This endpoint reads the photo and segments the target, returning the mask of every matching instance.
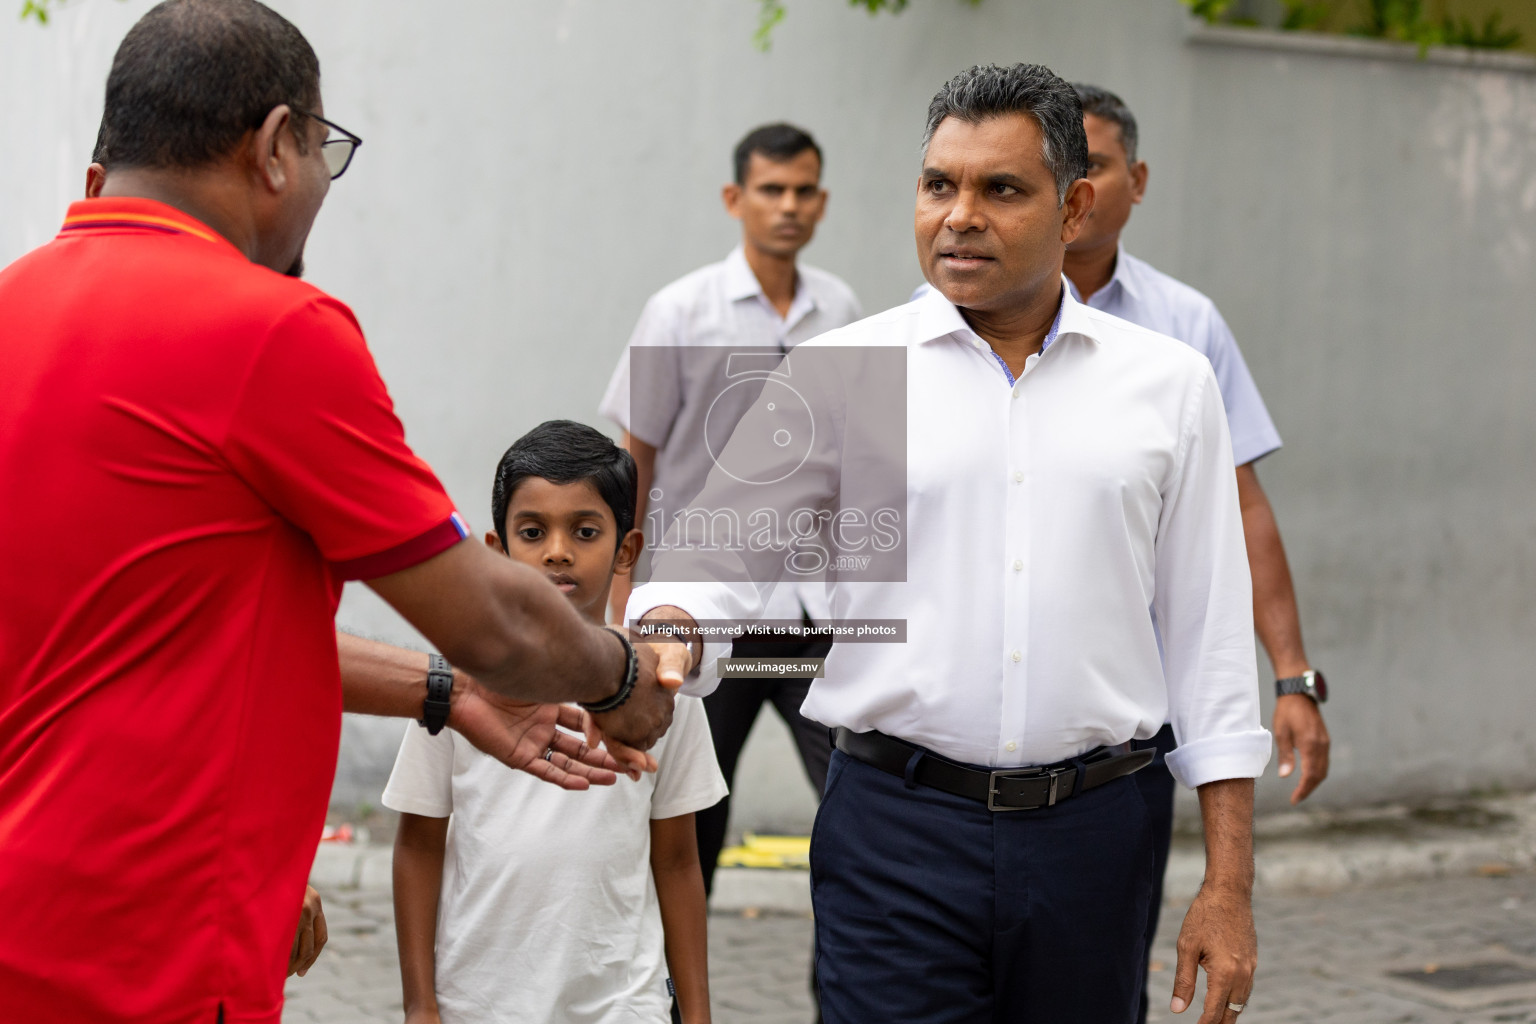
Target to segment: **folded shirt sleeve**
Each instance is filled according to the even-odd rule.
[[[1191,384],[1181,436],[1181,458],[1166,491],[1156,539],[1156,576],[1153,609],[1161,637],[1172,724],[1180,746],[1166,757],[1169,770],[1184,786],[1196,787],[1215,780],[1259,777],[1269,760],[1272,740],[1260,721],[1250,577],[1227,426],[1213,371],[1205,361]]]

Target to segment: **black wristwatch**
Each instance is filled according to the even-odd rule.
[[[1294,694],[1303,694],[1311,698],[1317,705],[1327,701],[1328,695],[1327,683],[1322,673],[1314,670],[1308,670],[1300,675],[1276,680],[1276,697]]]
[[[450,700],[453,682],[453,668],[440,654],[430,654],[427,678],[427,694],[423,704],[423,713],[419,723],[427,729],[430,735],[436,736],[446,725],[450,710]]]
[[[617,637],[623,645],[626,655],[626,665],[624,675],[618,691],[612,696],[602,701],[590,703],[581,702],[580,706],[591,713],[604,713],[612,711],[623,705],[630,697],[638,678],[639,662],[637,652],[627,636],[622,631],[609,627],[603,627]]]

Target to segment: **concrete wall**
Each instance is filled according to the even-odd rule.
[[[1235,330],[1288,445],[1261,467],[1291,551],[1311,655],[1333,678],[1334,773],[1319,802],[1358,802],[1479,787],[1536,785],[1536,725],[1529,696],[1536,659],[1536,344],[1536,75],[1429,64],[1191,44],[1175,0],[991,0],[975,9],[949,0],[923,0],[902,16],[872,18],[831,0],[794,0],[767,56],[749,46],[757,5],[746,0],[467,0],[453,5],[291,0],[277,5],[306,31],[323,58],[327,114],[367,139],[350,173],[336,184],[310,244],[311,279],[355,305],[411,434],[477,527],[485,528],[489,473],[501,448],[530,425],[556,414],[591,420],[605,379],[648,292],[732,245],[733,233],[716,200],[735,138],[756,122],[787,117],[814,129],[828,152],[829,217],[808,258],[848,278],[871,311],[901,301],[919,277],[909,231],[918,139],[927,98],[948,75],[972,62],[1033,60],[1120,91],[1140,113],[1152,187],[1127,236],[1132,249],[1215,296]],[[73,0],[46,30],[0,18],[0,262],[48,239],[83,178],[111,51],[146,1]],[[399,725],[350,722],[340,797],[379,787]],[[786,821],[807,812],[809,793],[743,780],[744,820]],[[349,593],[341,621],[398,639],[410,634],[367,593]],[[752,765],[798,777],[768,724]],[[1277,807],[1286,789],[1270,773],[1261,798]]]

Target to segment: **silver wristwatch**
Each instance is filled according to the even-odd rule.
[[[1276,697],[1294,694],[1304,694],[1319,704],[1326,702],[1328,695],[1327,683],[1322,673],[1314,670],[1308,670],[1300,675],[1276,680]]]

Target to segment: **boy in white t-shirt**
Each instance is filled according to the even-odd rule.
[[[670,1019],[673,990],[684,1024],[709,1024],[705,901],[693,812],[712,806],[727,794],[700,701],[679,696],[671,729],[651,751],[659,770],[613,787],[570,793],[512,772],[447,729],[434,737],[419,729],[407,730],[382,802],[403,813],[394,853],[394,897],[406,1016],[408,1024],[515,1022],[534,1024],[662,1024]],[[487,545],[546,573],[590,619],[602,623],[612,577],[629,572],[641,550],[642,534],[634,528],[636,469],[630,455],[596,430],[570,421],[549,421],[517,440],[498,465],[492,500],[496,532],[485,536]]]

